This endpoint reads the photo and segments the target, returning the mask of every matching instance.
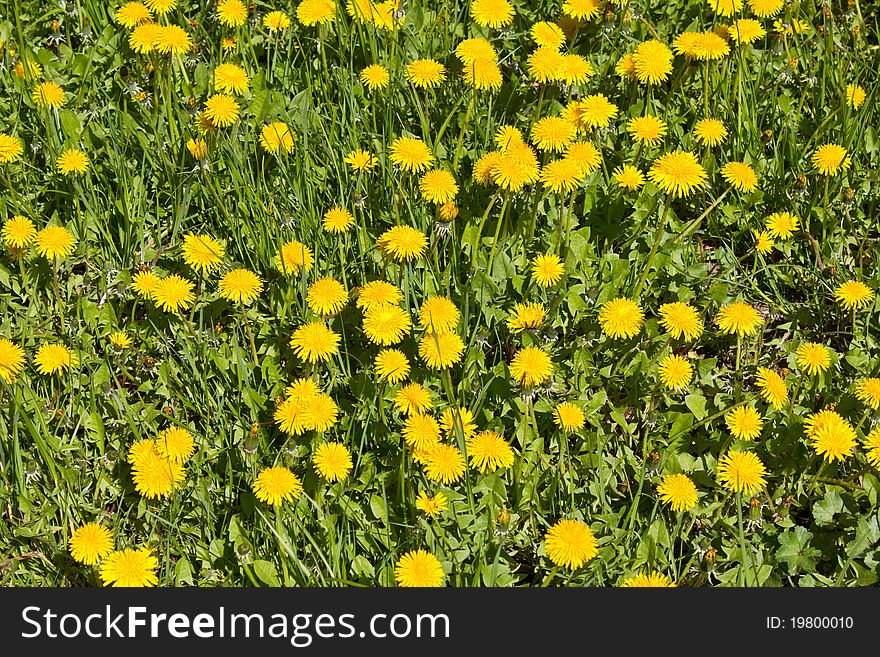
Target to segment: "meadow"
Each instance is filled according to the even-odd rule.
[[[871,0],[614,0],[458,0],[258,2],[170,0],[3,0],[0,29],[0,580],[3,586],[871,586],[880,577],[880,364],[877,341],[880,6]]]

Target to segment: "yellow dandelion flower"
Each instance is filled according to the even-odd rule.
[[[758,367],[756,372],[757,376],[757,384],[762,398],[773,406],[776,410],[780,410],[784,405],[788,399],[788,390],[784,378],[776,372],[765,367]]]
[[[750,192],[757,190],[758,182],[756,174],[753,168],[749,165],[742,162],[731,161],[725,164],[721,170],[721,174],[725,181],[739,191]]]
[[[72,148],[64,151],[58,158],[56,165],[57,170],[64,175],[68,175],[83,174],[88,170],[90,162],[88,156],[82,151],[76,148]]]
[[[172,426],[160,432],[154,444],[156,452],[170,461],[177,463],[184,463],[194,454],[195,446],[193,435],[187,429],[180,427]]]
[[[25,360],[23,349],[19,346],[7,339],[3,338],[0,341],[0,378],[7,384],[11,384],[18,376],[23,369]]]
[[[816,152],[812,155],[811,161],[815,169],[822,175],[828,176],[837,174],[839,171],[848,169],[850,165],[851,161],[846,149],[839,145],[832,143],[827,143],[818,148]]]
[[[580,406],[570,402],[561,402],[554,407],[553,416],[554,423],[568,433],[573,433],[582,429],[585,425],[585,416],[583,411]]]
[[[766,484],[765,476],[766,472],[764,464],[753,452],[745,452],[730,450],[718,460],[717,469],[719,481],[723,487],[733,492],[742,493],[749,497],[759,490],[763,489]]]
[[[732,435],[736,438],[742,440],[754,441],[760,436],[763,426],[762,418],[758,412],[754,407],[743,404],[734,407],[725,414],[725,422]]]
[[[511,24],[513,20],[515,13],[513,6],[508,0],[472,0],[470,7],[471,16],[476,23],[482,27],[495,28],[503,27]]]
[[[444,203],[453,199],[459,190],[458,186],[452,174],[445,170],[441,169],[432,169],[423,174],[419,183],[420,191],[423,198],[431,203],[440,204]]]
[[[635,191],[644,185],[645,181],[645,176],[639,169],[629,164],[625,164],[614,169],[612,173],[612,176],[619,187],[623,188],[630,191]]]
[[[692,509],[696,506],[698,497],[696,487],[694,483],[687,475],[681,474],[673,474],[664,477],[657,489],[658,494],[662,502],[669,505],[673,511],[678,512],[687,511]]]
[[[204,273],[208,273],[219,267],[225,254],[225,247],[208,235],[196,235],[188,232],[184,237],[182,252],[184,261],[195,270]]]
[[[383,233],[377,240],[377,245],[383,252],[394,260],[400,262],[415,260],[422,256],[427,246],[427,238],[423,233],[409,226],[394,226]]]
[[[694,127],[694,135],[701,144],[707,146],[716,146],[721,144],[728,135],[728,131],[721,121],[713,118],[706,118],[699,121]]]
[[[432,497],[425,491],[419,491],[415,503],[416,508],[423,512],[427,516],[431,518],[438,518],[448,507],[448,499],[442,492],[438,492]]]
[[[703,333],[703,324],[698,312],[693,306],[683,302],[671,302],[660,306],[659,311],[661,318],[660,325],[676,339],[694,340]]]
[[[37,351],[35,358],[35,362],[38,372],[43,375],[49,375],[62,372],[76,364],[75,358],[70,351],[65,345],[58,343],[43,343]]]
[[[674,354],[670,354],[663,358],[659,364],[658,369],[660,381],[668,388],[673,389],[680,389],[685,387],[689,384],[693,377],[693,367],[686,357]]]
[[[417,87],[424,89],[433,88],[440,85],[445,80],[446,74],[445,66],[439,62],[433,59],[416,59],[408,65],[406,69],[406,75],[408,80]]]
[[[765,227],[772,238],[787,239],[792,236],[799,226],[799,218],[793,214],[784,211],[771,214],[766,220]]]
[[[257,298],[261,291],[263,286],[261,279],[255,274],[248,269],[238,268],[229,272],[222,277],[219,282],[219,293],[221,297],[230,301],[245,303],[252,301]]]
[[[204,113],[214,126],[223,127],[231,126],[238,119],[240,107],[233,97],[222,93],[213,95],[206,101],[205,106]]]
[[[429,367],[437,369],[446,369],[459,362],[464,351],[464,344],[459,336],[455,333],[450,332],[442,333],[429,333],[424,334],[419,343],[419,354],[421,358]]]
[[[404,137],[398,137],[391,145],[389,150],[391,162],[401,167],[402,170],[415,173],[419,173],[428,168],[433,161],[433,157],[425,142],[418,138]]]
[[[458,481],[465,475],[466,465],[464,456],[459,448],[453,445],[439,443],[427,453],[425,461],[425,473],[428,479],[447,485]]]
[[[42,107],[47,107],[51,109],[57,109],[63,106],[65,99],[65,91],[56,83],[51,81],[47,81],[37,85],[32,92],[32,99],[37,106]]]
[[[874,298],[874,294],[870,287],[860,281],[850,280],[836,287],[834,294],[835,300],[846,309],[849,310],[869,305]]]
[[[598,554],[597,541],[591,529],[583,522],[571,519],[561,519],[545,533],[545,549],[548,556],[555,565],[575,570],[582,566]]]
[[[755,333],[764,320],[754,307],[744,302],[735,302],[721,309],[715,319],[716,325],[726,334],[751,335]]]
[[[604,333],[612,338],[631,338],[639,333],[644,322],[644,313],[635,301],[625,298],[617,298],[603,304],[600,310],[598,318]]]
[[[636,142],[654,146],[658,145],[662,140],[667,131],[667,125],[663,120],[651,115],[645,115],[643,116],[630,119],[627,125],[627,131],[633,138]]]
[[[539,254],[532,260],[532,275],[536,282],[541,287],[548,287],[555,284],[562,278],[565,271],[564,266],[562,262],[556,254]]]
[[[286,123],[280,121],[276,121],[266,125],[261,129],[260,136],[260,146],[267,152],[271,154],[286,154],[292,152],[294,141],[294,134]]]
[[[145,547],[133,550],[112,551],[104,560],[100,569],[100,579],[105,586],[122,587],[153,587],[159,582],[156,573],[158,563],[152,549]]]
[[[863,403],[867,405],[874,410],[880,409],[880,378],[863,378],[858,381],[856,385],[856,397]],[[2,362],[0,362],[0,373],[2,373]]]
[[[399,390],[395,395],[393,402],[396,409],[403,414],[420,413],[425,411],[433,407],[430,392],[419,383],[410,383]]]
[[[410,362],[404,353],[396,349],[382,349],[376,356],[374,365],[377,376],[381,379],[386,380],[393,384],[397,383],[406,378],[410,371]]]
[[[353,462],[350,452],[341,442],[324,442],[317,448],[312,458],[315,469],[319,475],[331,482],[341,481],[347,477],[353,466]]]
[[[443,585],[444,573],[440,561],[432,554],[424,550],[413,550],[401,556],[395,567],[395,579],[399,587],[439,587]]]
[[[253,484],[253,491],[258,500],[276,506],[280,506],[286,501],[295,501],[303,490],[302,484],[298,476],[287,468],[282,466],[266,467],[257,476]]]
[[[194,286],[189,280],[175,274],[161,279],[156,283],[151,293],[152,300],[161,308],[167,312],[175,312],[180,309],[187,309],[196,298],[193,292]]]
[[[529,303],[519,303],[515,305],[508,318],[506,323],[511,332],[517,333],[527,329],[536,329],[541,327],[546,317],[547,312],[543,304],[536,302]]]
[[[692,192],[705,187],[708,180],[708,175],[705,169],[701,166],[693,153],[686,151],[674,151],[663,155],[655,159],[647,176],[665,192],[675,198],[688,196]]]
[[[281,249],[276,253],[275,260],[276,268],[286,274],[295,276],[299,274],[301,270],[310,271],[314,262],[314,258],[311,249],[303,243],[295,240],[291,240],[282,245]]]
[[[343,233],[349,230],[354,224],[354,217],[348,210],[337,206],[330,209],[323,215],[322,224],[324,230],[333,233]]]
[[[323,322],[315,321],[303,325],[294,332],[290,340],[290,345],[296,355],[308,362],[313,363],[320,361],[326,361],[338,352],[341,337],[328,328]]]
[[[20,139],[14,136],[4,133],[0,133],[0,164],[6,164],[14,161],[20,158],[23,153],[23,145]]]
[[[553,370],[553,365],[550,355],[539,347],[526,347],[517,351],[510,364],[510,372],[513,378],[525,387],[532,387],[543,384],[550,380]]]
[[[401,290],[394,285],[386,281],[380,280],[375,280],[367,283],[358,290],[356,302],[356,306],[361,309],[366,310],[372,307],[387,304],[397,305],[403,298]]]
[[[673,587],[676,585],[665,575],[656,571],[646,574],[640,571],[635,576],[624,579],[620,586],[625,587]]]
[[[306,300],[312,311],[321,316],[331,316],[339,313],[348,301],[348,293],[342,283],[332,278],[324,277],[313,282],[308,289]]]
[[[77,528],[73,533],[69,541],[70,553],[74,560],[85,565],[95,565],[114,551],[112,535],[106,527],[96,523],[88,523]]]
[[[217,15],[220,22],[227,27],[240,27],[244,25],[247,20],[248,9],[241,0],[219,0],[217,7]]]

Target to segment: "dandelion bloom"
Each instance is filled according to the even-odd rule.
[[[784,405],[788,398],[788,390],[785,381],[781,375],[765,367],[757,367],[757,384],[762,398],[773,406],[776,410],[780,410]]]
[[[756,174],[753,168],[748,164],[741,162],[732,161],[725,164],[721,170],[721,175],[727,183],[736,189],[743,192],[751,192],[756,190],[758,186],[758,182]]]
[[[443,585],[444,573],[440,561],[432,554],[424,550],[413,550],[402,555],[395,566],[395,579],[399,587],[439,587]]]
[[[814,375],[822,373],[827,370],[831,362],[831,354],[827,347],[821,344],[813,342],[806,342],[799,347],[796,353],[798,366],[804,370],[810,375]]]
[[[34,241],[37,232],[33,223],[29,218],[20,215],[16,215],[7,220],[3,225],[2,236],[4,244],[8,247],[19,249],[24,248]]]
[[[850,83],[846,86],[846,94],[847,104],[854,109],[859,109],[866,99],[866,92],[862,86]]]
[[[35,234],[34,240],[38,254],[48,259],[52,260],[64,258],[71,254],[76,243],[76,241],[72,234],[67,228],[60,226],[47,226]]]
[[[304,0],[296,7],[296,12],[297,20],[305,26],[309,27],[330,22],[335,17],[336,5],[333,0]]]
[[[686,357],[674,354],[670,354],[663,358],[660,363],[658,368],[660,381],[668,388],[673,389],[678,389],[686,387],[690,382],[693,376],[693,367]]]
[[[741,335],[751,335],[755,333],[757,329],[764,321],[756,309],[752,306],[743,302],[734,302],[720,310],[715,320],[716,324],[724,333]]]
[[[150,441],[149,448],[145,448],[132,457],[132,476],[135,487],[138,493],[149,499],[169,498],[185,479],[185,469],[181,463],[167,458],[158,452],[155,441]]]
[[[243,68],[235,64],[227,62],[219,65],[214,70],[214,85],[217,90],[226,93],[234,93],[240,95],[244,93],[248,88],[249,80],[248,76]]]
[[[433,447],[425,456],[425,474],[428,479],[447,485],[458,481],[465,475],[466,465],[464,456],[459,448],[453,445],[440,443]]]
[[[599,15],[602,5],[599,0],[564,0],[562,7],[563,13],[572,18],[580,20],[585,20],[593,18]]]
[[[247,20],[247,8],[241,0],[220,0],[217,5],[217,15],[220,22],[227,27],[240,27],[244,25]]]
[[[558,24],[544,21],[533,24],[530,30],[530,34],[533,40],[538,46],[542,46],[559,49],[565,43],[566,39],[562,30]]]
[[[65,345],[58,343],[44,343],[39,348],[34,359],[38,372],[43,375],[49,375],[57,373],[61,373],[75,364],[75,359],[69,350]]]
[[[406,71],[407,79],[417,87],[424,89],[432,88],[441,84],[446,79],[445,66],[439,62],[433,59],[417,59],[410,63],[407,67]]]
[[[573,433],[582,429],[585,424],[585,416],[583,410],[576,404],[569,402],[561,402],[555,406],[553,413],[553,419],[554,423],[568,433]]]
[[[666,45],[656,40],[649,40],[638,45],[633,54],[633,61],[635,76],[640,82],[650,84],[658,84],[666,80],[672,72],[673,53]]]
[[[227,127],[232,125],[238,119],[240,107],[233,97],[220,93],[210,97],[205,104],[205,116],[210,120],[213,125],[220,127]]]
[[[411,326],[411,322],[407,312],[398,306],[388,303],[371,305],[365,312],[363,323],[364,333],[371,342],[384,346],[397,344],[405,337]]]
[[[674,587],[675,585],[667,576],[656,571],[646,574],[640,571],[635,576],[624,579],[621,585],[623,587]]]
[[[644,115],[646,116],[637,117],[630,119],[627,124],[627,131],[636,142],[654,146],[660,143],[667,131],[667,125],[663,120],[651,115]]]
[[[557,48],[542,46],[534,50],[529,56],[527,60],[527,69],[530,75],[538,82],[543,84],[559,80],[565,63],[565,57]]]
[[[53,109],[57,109],[63,106],[65,99],[65,92],[56,82],[48,81],[39,84],[34,89],[32,93],[32,99],[37,106]]]
[[[334,482],[339,481],[347,477],[353,466],[351,455],[348,449],[342,444],[338,442],[324,442],[317,448],[312,458],[313,463],[318,474],[329,481]]]
[[[310,309],[317,314],[323,316],[331,316],[339,313],[348,301],[348,293],[342,283],[332,278],[326,277],[315,280],[309,287],[306,298]]]
[[[303,401],[307,398],[319,392],[317,390],[301,395],[290,395],[276,406],[273,418],[280,430],[288,434],[296,436],[305,433],[306,429],[303,419]]]
[[[14,136],[3,133],[0,133],[0,164],[4,164],[12,162],[20,158],[23,153],[23,146],[21,140]]]
[[[553,254],[539,254],[532,260],[532,276],[540,287],[548,287],[553,285],[561,279],[564,273],[564,265],[557,255]]]
[[[850,280],[836,287],[834,294],[836,301],[847,310],[863,307],[868,305],[874,299],[874,294],[870,287],[860,281]]]
[[[272,31],[283,31],[290,27],[291,21],[288,15],[282,11],[275,10],[268,13],[263,17],[263,26]]]
[[[848,169],[850,164],[850,159],[845,148],[839,145],[832,143],[827,143],[818,148],[816,152],[811,156],[811,161],[815,169],[822,175],[828,176],[837,174],[839,171]]]
[[[194,44],[191,38],[185,29],[177,25],[162,25],[156,30],[155,35],[154,46],[155,50],[162,54],[171,54],[178,55],[187,53],[194,49]]]
[[[195,448],[194,439],[191,433],[183,427],[171,426],[160,432],[155,442],[156,452],[162,456],[173,462],[180,463],[184,463],[193,455]]]
[[[539,150],[553,152],[561,152],[574,140],[576,133],[575,125],[563,118],[550,116],[540,119],[533,125],[530,133],[531,141]]]
[[[339,343],[341,339],[339,335],[330,330],[323,322],[315,321],[303,325],[294,332],[290,340],[290,345],[296,355],[310,363],[329,360],[331,356],[338,353]]]
[[[517,333],[527,329],[535,329],[540,328],[546,317],[546,308],[540,303],[519,303],[515,305],[508,318],[506,324],[512,333]]]
[[[686,475],[682,474],[673,474],[664,477],[657,489],[661,501],[669,505],[673,511],[678,512],[687,511],[695,507],[697,503],[697,490],[695,485],[691,479]]]
[[[425,387],[418,383],[410,383],[399,390],[395,395],[393,402],[396,409],[404,414],[409,414],[422,412],[429,409],[433,406],[430,393]]]
[[[186,309],[194,302],[195,296],[193,292],[194,286],[190,281],[178,275],[174,274],[161,279],[156,284],[151,294],[152,300],[161,308],[167,312],[174,312],[180,309]]]
[[[128,42],[131,49],[136,52],[142,54],[147,54],[155,50],[157,41],[162,30],[162,26],[152,22],[147,22],[139,25],[134,28],[129,36]]]
[[[495,61],[491,59],[478,59],[466,65],[463,71],[464,82],[468,85],[478,90],[497,90],[502,86],[503,78],[500,69]]]
[[[753,13],[760,18],[766,18],[771,17],[779,13],[782,9],[784,4],[784,0],[747,0],[749,6]]]
[[[144,2],[151,12],[159,16],[163,16],[175,8],[177,4],[177,0],[144,0]]]
[[[323,230],[334,233],[341,233],[345,232],[354,225],[354,216],[346,209],[338,207],[334,207],[326,211],[322,219]]]
[[[402,294],[400,289],[394,285],[384,280],[375,280],[367,283],[358,290],[356,301],[356,307],[366,310],[372,307],[387,304],[397,304],[403,299]]]
[[[749,497],[759,490],[763,489],[766,484],[765,476],[766,472],[764,464],[753,452],[744,452],[731,450],[719,459],[717,466],[718,479],[722,486],[732,492],[743,493]]]
[[[838,460],[842,461],[847,457],[852,455],[856,442],[856,432],[848,421],[835,411],[827,409],[810,415],[804,420],[805,432],[811,442],[811,446],[816,453],[831,462]]]
[[[17,377],[22,370],[24,365],[24,352],[22,348],[9,340],[2,337],[0,340],[0,378],[7,384],[11,384]]]
[[[400,262],[414,260],[422,256],[427,245],[427,239],[425,235],[416,229],[409,226],[394,226],[383,233],[377,240],[377,245],[383,252],[394,260]]]
[[[321,391],[317,393],[303,396],[300,401],[300,421],[303,429],[322,433],[329,430],[337,421],[339,409],[334,399]]]
[[[599,168],[602,162],[601,155],[594,145],[586,141],[577,141],[569,144],[564,153],[564,159],[572,162],[580,168],[581,172],[581,176],[586,176]]]
[[[415,450],[422,451],[426,451],[431,449],[439,444],[441,432],[440,426],[437,420],[430,415],[418,412],[410,415],[406,418],[401,434],[404,440],[408,446]]]
[[[797,216],[784,210],[783,212],[772,213],[765,221],[765,226],[770,235],[775,238],[783,239],[787,239],[792,236],[799,226],[799,220]]]
[[[261,129],[260,136],[260,146],[267,152],[271,154],[285,154],[291,152],[293,148],[294,138],[294,134],[286,123],[280,121],[276,121],[266,125]]]
[[[376,355],[374,364],[376,373],[379,378],[388,381],[393,384],[400,382],[409,374],[410,368],[410,362],[404,353],[396,349],[383,349]]]
[[[284,273],[291,275],[298,275],[303,268],[307,271],[311,270],[314,262],[314,258],[311,249],[303,243],[295,240],[291,240],[282,245],[280,250],[275,257],[275,264],[278,269]]]
[[[629,164],[625,164],[615,168],[612,173],[612,176],[619,187],[623,188],[630,191],[635,191],[644,185],[645,181],[645,175],[637,168]]]
[[[391,145],[389,150],[392,163],[400,166],[402,170],[417,173],[419,173],[427,168],[433,161],[433,156],[424,141],[418,138],[406,137],[398,137]]]
[[[677,36],[673,45],[676,52],[683,55],[691,60],[708,61],[720,59],[729,54],[730,48],[726,40],[713,31],[704,31],[702,32],[685,32]]]
[[[441,222],[445,222],[447,223],[453,221],[458,215],[458,207],[454,201],[447,201],[440,206],[439,213],[439,218]]]
[[[69,542],[70,553],[74,560],[85,565],[95,565],[114,550],[112,535],[106,527],[96,523],[88,523],[77,528],[73,533]]]
[[[644,315],[637,303],[630,299],[624,298],[617,298],[603,304],[600,310],[598,318],[604,333],[613,338],[631,338],[639,333],[644,321]]]
[[[725,422],[732,435],[738,439],[752,441],[756,440],[760,435],[763,427],[763,423],[760,415],[756,409],[751,406],[743,404],[736,406],[726,413],[725,418]]]
[[[477,427],[473,413],[466,407],[459,408],[448,408],[444,410],[440,418],[440,425],[446,437],[452,440],[457,440],[460,433],[463,438],[469,439],[476,433]]]
[[[140,2],[129,1],[120,6],[116,11],[114,15],[114,20],[127,29],[131,29],[142,23],[148,22],[152,20],[152,15],[149,9],[145,5]]]
[[[707,146],[716,146],[721,144],[728,135],[728,131],[721,121],[713,118],[706,118],[699,121],[694,127],[694,135],[701,144]]]
[[[863,449],[865,450],[866,458],[870,465],[876,469],[880,469],[880,429],[874,429],[866,436],[863,442]]]
[[[459,336],[454,332],[438,333],[429,333],[423,336],[419,343],[419,354],[421,358],[429,367],[437,369],[445,369],[459,362],[464,350],[464,344]]]
[[[563,61],[563,67],[559,77],[565,83],[569,85],[584,84],[594,73],[594,69],[588,60],[582,56],[577,54],[565,54]]]
[[[115,551],[109,554],[104,560],[100,569],[100,579],[105,586],[122,587],[153,587],[159,582],[156,573],[158,563],[151,548],[144,547],[139,549]]]
[[[696,309],[689,304],[682,302],[671,302],[660,306],[659,311],[661,318],[660,323],[662,327],[676,339],[694,340],[703,333],[703,324]]]
[[[571,519],[561,519],[545,533],[545,549],[548,556],[555,565],[572,569],[578,569],[598,554],[597,541],[591,529],[583,522]]]
[[[743,5],[743,0],[705,0],[706,4],[717,14],[724,17],[728,17],[741,12]]]
[[[419,323],[421,328],[438,333],[443,333],[450,332],[455,330],[459,321],[460,313],[458,309],[452,301],[445,297],[440,295],[435,295],[428,298],[422,305],[419,311]]]
[[[184,260],[190,267],[202,273],[210,272],[219,267],[225,254],[225,248],[218,242],[209,236],[189,233],[184,236],[182,251]]]
[[[477,469],[482,473],[493,472],[497,470],[512,467],[514,460],[514,453],[508,442],[496,431],[480,431],[467,441],[467,451],[471,466]]]
[[[359,75],[361,81],[369,90],[381,89],[387,86],[390,80],[390,74],[387,68],[378,64],[371,64],[362,69]]]
[[[496,51],[490,42],[485,39],[478,37],[473,37],[464,40],[457,45],[455,49],[455,53],[463,65],[467,66],[479,60],[487,60],[494,61],[497,55]]]
[[[515,12],[513,7],[508,0],[473,0],[470,7],[470,13],[475,22],[482,27],[497,28],[506,26],[512,23]]]
[[[863,403],[867,405],[874,410],[880,409],[880,378],[863,378],[858,381],[856,385],[856,397]],[[2,360],[0,360],[0,373],[2,373]]]
[[[304,488],[298,476],[285,467],[281,466],[266,467],[258,474],[252,486],[254,493],[258,500],[279,507],[283,502],[296,500]]]
[[[674,151],[663,155],[655,159],[647,176],[664,191],[675,198],[688,196],[692,192],[705,187],[708,180],[708,175],[706,171],[699,163],[695,155],[687,151]]]
[[[599,93],[588,96],[579,101],[578,125],[587,128],[602,128],[607,126],[611,120],[615,118],[619,112],[618,108],[603,94]]]
[[[152,299],[152,294],[160,280],[160,278],[150,271],[137,271],[132,277],[132,288],[139,297],[145,299]]]
[[[734,42],[742,44],[750,44],[765,36],[767,32],[759,21],[752,19],[738,19],[729,27],[730,37]]]
[[[221,297],[230,301],[245,303],[252,301],[257,298],[263,286],[261,279],[255,274],[249,270],[244,268],[238,268],[229,272],[222,277],[219,282],[219,293]]]
[[[754,230],[755,242],[755,250],[763,255],[768,254],[772,249],[774,242],[768,231],[762,231]]]
[[[209,151],[207,142],[200,138],[192,139],[192,138],[187,141],[186,146],[192,157],[197,160],[203,160],[207,159]]]
[[[419,183],[420,191],[423,198],[428,201],[437,204],[441,204],[453,199],[458,192],[459,188],[452,174],[445,170],[441,169],[432,169],[423,174]]]
[[[448,499],[442,492],[438,492],[432,497],[425,491],[419,491],[415,503],[416,508],[423,512],[427,516],[431,518],[438,518],[448,507]]]
[[[64,151],[58,158],[56,165],[57,170],[64,175],[84,174],[88,169],[90,163],[88,156],[82,151],[76,148],[72,148]]]
[[[378,164],[378,158],[367,150],[363,149],[358,149],[349,153],[345,156],[344,161],[356,171],[362,172],[370,170]]]
[[[553,364],[549,354],[538,347],[525,347],[516,352],[510,364],[510,370],[512,377],[525,387],[531,387],[543,384],[549,380],[553,372]]]

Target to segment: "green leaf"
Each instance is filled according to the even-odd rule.
[[[696,394],[690,394],[685,397],[685,403],[688,408],[693,414],[694,418],[699,421],[703,420],[707,417],[706,406],[706,399],[703,395],[694,393]]]
[[[799,572],[811,572],[815,567],[816,559],[821,555],[820,551],[809,545],[813,535],[805,527],[797,526],[793,530],[789,530],[780,535],[778,539],[780,546],[776,553],[777,560],[788,565],[789,574],[793,575]]]
[[[280,586],[275,565],[273,563],[263,560],[258,560],[253,563],[254,574],[259,581],[267,585],[276,587]]]
[[[826,526],[832,524],[834,515],[841,512],[844,508],[843,500],[838,492],[834,491],[829,491],[822,500],[813,505],[813,516],[819,526]]]

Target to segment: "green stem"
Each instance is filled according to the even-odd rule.
[[[669,211],[671,204],[668,198],[664,207],[661,218],[654,236],[653,244],[639,281],[634,293],[633,299],[638,299],[648,275],[652,264],[660,245],[661,240],[668,221]]]

